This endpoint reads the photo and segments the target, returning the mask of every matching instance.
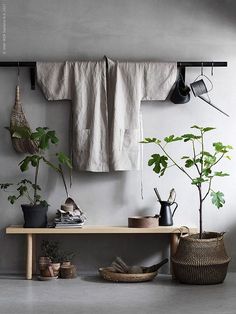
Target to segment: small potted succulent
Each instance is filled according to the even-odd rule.
[[[42,255],[39,259],[39,264],[40,272],[41,276],[46,277],[48,276],[50,267],[52,268],[53,273],[54,277],[58,276],[60,271],[61,275],[61,278],[74,278],[76,275],[76,269],[74,265],[70,265],[72,260],[75,255],[73,252],[63,251],[59,249],[59,243],[57,242],[50,241],[44,240],[41,245],[41,249]]]
[[[40,257],[39,262],[40,269],[41,267],[43,262],[47,261],[48,263],[44,269],[42,267],[43,272],[40,274],[43,275],[46,271],[46,276],[48,272],[48,266],[51,266],[55,277],[58,276],[60,269],[61,263],[61,259],[62,255],[59,249],[59,243],[57,242],[50,242],[46,240],[44,240],[41,245],[42,257]]]
[[[153,143],[158,147],[158,152],[152,155],[148,163],[149,166],[153,167],[153,171],[161,177],[173,166],[175,167],[189,179],[190,184],[196,187],[198,193],[199,203],[199,233],[195,235],[191,235],[187,237],[181,238],[176,254],[172,260],[174,273],[181,282],[195,284],[210,284],[221,283],[225,278],[230,259],[227,255],[224,247],[223,234],[215,232],[203,232],[203,214],[204,210],[203,205],[205,200],[210,196],[213,204],[219,209],[223,206],[225,202],[223,192],[214,190],[212,182],[216,178],[220,178],[229,176],[229,174],[218,168],[223,159],[230,159],[229,152],[233,147],[230,145],[226,145],[219,141],[213,142],[210,151],[207,148],[205,139],[207,133],[216,129],[212,127],[202,127],[195,125],[191,127],[195,132],[191,133],[187,133],[180,136],[171,135],[166,137],[162,140],[155,138],[145,138],[142,143]],[[173,143],[182,143],[190,146],[192,153],[182,156],[180,160],[176,159],[168,150],[168,146]],[[182,151],[182,147],[178,144],[176,150]]]
[[[21,138],[30,138],[35,142],[38,148],[38,152],[26,156],[19,164],[21,172],[26,172],[31,166],[34,170],[34,174],[33,183],[29,178],[25,178],[17,183],[4,183],[0,184],[1,189],[8,192],[11,187],[15,186],[15,193],[8,196],[9,203],[13,204],[21,198],[28,199],[29,203],[21,205],[23,211],[25,223],[24,227],[47,227],[47,216],[48,204],[46,200],[42,199],[41,192],[41,188],[38,182],[39,174],[42,164],[45,164],[62,176],[63,181],[66,192],[68,194],[64,176],[63,174],[62,165],[64,165],[70,169],[72,169],[72,163],[68,156],[62,152],[57,152],[50,156],[50,161],[46,155],[46,153],[52,145],[56,145],[59,141],[55,131],[50,130],[46,127],[38,127],[35,132],[31,132],[28,128],[20,128],[11,136]],[[51,160],[52,156],[55,160],[53,163]]]

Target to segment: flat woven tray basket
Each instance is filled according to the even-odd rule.
[[[115,282],[125,282],[129,283],[142,282],[150,281],[154,279],[157,276],[158,272],[143,273],[139,274],[135,274],[119,273],[110,271],[109,268],[99,268],[99,272],[100,274],[105,280]]]

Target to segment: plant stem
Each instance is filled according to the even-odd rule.
[[[30,196],[29,192],[28,191],[26,192],[28,200],[32,203],[34,203],[34,201]]]
[[[203,162],[204,152],[204,144],[203,133],[201,130],[201,166],[200,173],[200,177],[202,177],[203,168],[203,164],[204,160]]]
[[[222,157],[218,157],[220,158],[209,168],[212,168],[214,166],[224,157],[225,153],[224,152],[221,156]]]
[[[212,181],[213,178],[210,178],[209,185],[208,189],[205,195],[202,199],[202,202],[205,200],[209,193],[211,189],[211,185]]]
[[[197,164],[195,163],[196,159],[196,153],[194,141],[192,139],[192,144],[194,159],[194,164],[196,168],[199,175],[200,177],[201,175],[200,170]]]
[[[35,171],[35,175],[34,188],[34,205],[36,205],[37,199],[37,185],[38,179],[39,165],[39,161],[40,163],[39,159],[38,159]]]
[[[61,164],[59,164],[59,168],[60,172],[63,182],[67,197],[68,199],[69,195],[66,183],[63,171]]]
[[[193,178],[180,166],[176,163],[166,151],[162,145],[158,144],[158,145],[168,158],[172,161],[175,166],[189,177],[192,182]]]
[[[203,234],[202,227],[202,202],[203,204],[202,195],[201,184],[196,187],[198,187],[199,197],[199,225],[200,229],[199,238],[202,239],[202,232]]]

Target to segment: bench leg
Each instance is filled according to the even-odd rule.
[[[170,249],[170,257],[174,256],[174,255],[176,252],[179,242],[179,240],[180,234],[174,233],[171,234]],[[172,263],[170,260],[170,265],[172,277],[172,279],[176,279],[175,278],[173,271]]]
[[[36,240],[36,234],[33,234],[32,237],[32,274],[35,275],[37,274],[37,254],[36,247],[37,249]]]
[[[26,279],[31,280],[32,278],[32,271],[33,255],[33,235],[31,234],[27,234],[27,253],[26,270]]]

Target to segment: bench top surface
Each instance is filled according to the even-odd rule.
[[[130,228],[126,226],[96,226],[98,225],[90,226],[86,226],[74,228],[71,227],[67,228],[24,228],[19,225],[13,225],[6,228],[6,233],[9,234],[157,234],[155,233],[165,234],[174,233],[178,234],[182,232],[187,234],[188,230],[187,227],[181,226],[183,227],[177,226],[161,226],[153,228]],[[196,233],[198,228],[193,227],[189,227],[189,233]]]

